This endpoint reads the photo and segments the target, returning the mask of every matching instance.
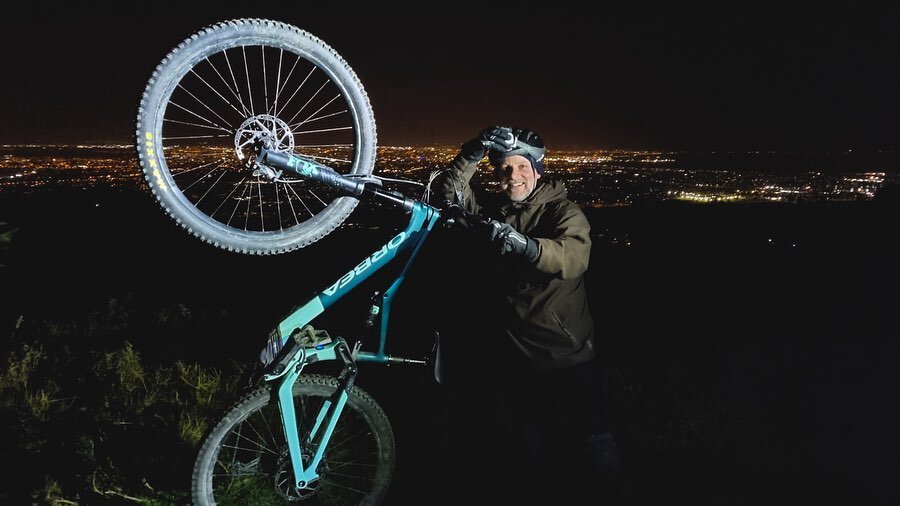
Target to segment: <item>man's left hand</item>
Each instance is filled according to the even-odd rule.
[[[523,256],[530,261],[536,261],[538,254],[538,245],[536,241],[517,231],[509,224],[499,222],[495,220],[491,220],[490,238],[493,243],[497,244],[502,255],[512,254]]]

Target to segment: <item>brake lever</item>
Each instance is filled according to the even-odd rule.
[[[446,227],[456,226],[468,229],[473,229],[479,226],[484,226],[489,224],[491,221],[478,214],[468,212],[457,204],[452,204],[445,207],[443,212],[444,216],[450,215],[443,221]]]

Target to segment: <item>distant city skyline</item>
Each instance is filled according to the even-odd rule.
[[[830,160],[844,155],[826,155],[810,158],[790,156],[785,160],[778,154],[761,154],[762,158],[754,167],[752,154],[735,159],[726,155],[682,155],[657,151],[612,150],[608,151],[561,150],[547,156],[548,177],[565,181],[571,199],[581,205],[596,207],[622,206],[654,201],[677,200],[701,203],[720,202],[780,202],[784,203],[865,201],[874,199],[882,185],[900,183],[900,173],[858,162]],[[66,146],[0,147],[0,192],[27,193],[44,189],[104,187],[130,189],[144,188],[145,180],[130,145],[84,147]],[[425,183],[431,172],[445,167],[455,154],[455,148],[447,146],[438,148],[384,147],[379,149],[375,173],[383,177]],[[882,161],[888,166],[895,166],[900,153],[894,153]],[[185,148],[178,156],[192,160],[194,148]],[[490,185],[483,173],[475,177]],[[786,165],[795,164],[794,170],[785,170]],[[404,186],[406,190],[416,191],[414,187]]]
[[[433,15],[384,7],[348,8],[339,13],[325,7],[294,9],[214,7],[192,12],[161,9],[114,13],[92,6],[49,8],[22,22],[11,23],[0,33],[2,80],[0,88],[0,144],[45,143],[130,143],[138,100],[153,69],[179,42],[209,23],[237,17],[265,17],[292,23],[323,39],[343,56],[359,76],[373,104],[380,145],[458,145],[493,123],[529,126],[542,134],[551,148],[796,150],[899,149],[900,141],[900,52],[899,15],[887,9],[870,14],[843,9],[804,11],[740,12],[676,8],[649,11],[605,7],[596,16],[562,5],[499,11],[461,2]]]

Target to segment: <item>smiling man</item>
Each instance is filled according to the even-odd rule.
[[[582,209],[568,198],[565,183],[545,177],[543,138],[529,129],[494,126],[484,129],[479,136],[463,144],[453,163],[431,181],[432,203],[442,208],[457,206],[486,220],[488,224],[467,226],[470,238],[455,240],[449,263],[459,269],[451,280],[457,323],[456,333],[465,335],[465,352],[449,355],[467,363],[457,367],[475,388],[464,396],[465,410],[483,418],[483,412],[472,403],[485,402],[484,410],[499,407],[505,424],[499,432],[512,435],[508,455],[517,470],[512,477],[522,485],[540,477],[529,474],[536,469],[546,469],[548,460],[568,452],[567,462],[580,462],[578,472],[591,471],[591,482],[619,478],[620,466],[607,411],[605,387],[595,359],[594,330],[584,280],[591,253],[590,225]],[[472,187],[471,181],[486,155],[500,191]]]

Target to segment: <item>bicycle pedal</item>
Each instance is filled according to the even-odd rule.
[[[314,329],[311,325],[307,325],[296,331],[291,335],[300,346],[308,348],[330,343],[333,341],[326,330],[320,330]]]

